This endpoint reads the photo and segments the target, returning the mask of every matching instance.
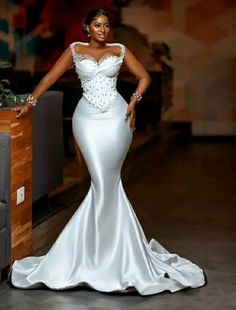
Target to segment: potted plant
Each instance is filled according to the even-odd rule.
[[[23,100],[10,89],[10,81],[7,79],[4,79],[0,80],[0,110],[3,110],[12,108],[13,106],[20,105],[23,103]],[[7,70],[11,69],[13,67],[10,61],[4,59],[0,59],[0,69],[4,71]]]

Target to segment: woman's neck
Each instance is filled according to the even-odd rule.
[[[99,42],[94,40],[90,40],[89,42],[89,46],[91,47],[98,48],[104,48],[106,46],[106,42]]]

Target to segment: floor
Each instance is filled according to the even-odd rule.
[[[126,192],[133,206],[148,239],[155,238],[171,252],[174,252],[195,262],[205,270],[208,281],[206,286],[196,289],[186,289],[173,294],[166,292],[160,294],[144,297],[134,294],[119,295],[102,293],[86,289],[76,289],[58,292],[46,289],[30,290],[20,290],[9,287],[6,281],[0,284],[0,309],[35,310],[43,308],[60,310],[111,309],[115,310],[126,309],[150,309],[167,310],[176,309],[180,310],[215,309],[219,310],[236,309],[236,267],[235,263],[236,251],[236,227],[235,223],[236,213],[236,144],[232,142],[218,142],[190,141],[172,145],[162,158],[158,155],[158,144],[152,146],[152,167],[126,184]],[[59,213],[49,220],[52,225],[59,221]],[[59,234],[59,227],[55,234]]]

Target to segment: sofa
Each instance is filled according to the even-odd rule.
[[[2,279],[5,270],[10,263],[11,249],[11,237],[10,216],[10,189],[11,191],[10,184],[10,135],[7,133],[0,133],[0,275]]]
[[[54,91],[50,90],[45,92],[40,98],[38,104],[33,108],[32,123],[32,201],[33,203],[46,195],[52,190],[59,186],[63,183],[63,166],[64,154],[63,131],[63,115],[62,111],[63,107],[63,93],[60,91]],[[29,94],[20,95],[21,98],[25,99]]]

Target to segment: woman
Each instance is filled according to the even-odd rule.
[[[74,42],[65,51],[50,71],[43,79],[28,98],[26,106],[15,108],[18,118],[25,116],[36,102],[40,95],[45,91],[73,64],[83,87],[83,96],[76,107],[73,117],[73,131],[75,138],[87,165],[91,178],[91,183],[88,193],[78,209],[62,231],[56,241],[46,255],[39,257],[28,257],[14,262],[11,272],[11,280],[14,287],[25,288],[39,287],[43,284],[52,289],[63,289],[79,286],[88,286],[102,292],[125,292],[136,289],[141,295],[151,295],[166,290],[174,292],[187,287],[198,287],[204,285],[205,281],[203,272],[198,266],[187,260],[169,252],[153,239],[148,243],[132,207],[124,191],[120,177],[120,170],[131,143],[135,124],[135,107],[150,83],[150,78],[147,72],[134,56],[124,45],[117,43],[106,43],[110,27],[108,17],[105,11],[100,9],[91,11],[85,20],[83,28],[90,39],[88,43]],[[123,61],[138,80],[137,87],[128,104],[116,90],[116,79]]]

